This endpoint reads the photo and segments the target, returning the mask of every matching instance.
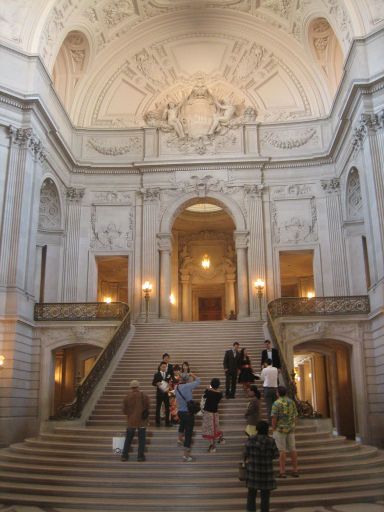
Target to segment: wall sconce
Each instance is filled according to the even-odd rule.
[[[150,294],[152,290],[152,285],[149,281],[145,281],[142,287],[143,293],[144,291],[145,307],[145,314],[146,318],[145,322],[148,323],[149,307]]]
[[[171,293],[170,297],[169,295],[169,300],[172,305],[175,305],[176,303],[176,299],[174,295],[174,294]]]
[[[110,304],[112,302],[112,298],[110,297],[105,297],[104,300],[105,303]]]
[[[5,361],[5,357],[4,355],[0,355],[0,368],[1,370],[4,366]]]
[[[205,254],[201,263],[202,266],[204,270],[206,270],[210,268],[210,260],[207,254]]]
[[[315,297],[315,293],[313,291],[309,291],[308,293],[307,291],[307,298],[310,299],[314,298]]]
[[[262,303],[263,291],[265,286],[265,282],[262,279],[258,278],[254,283],[254,287],[256,291],[259,303],[259,310],[260,320],[262,320]]]
[[[309,379],[313,378],[312,377],[312,373],[310,371],[308,374]]]

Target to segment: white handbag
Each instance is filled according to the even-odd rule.
[[[125,436],[123,437],[119,436],[121,437],[113,437],[112,440],[112,449],[114,454],[117,455],[121,455],[121,454],[123,450],[125,440]]]

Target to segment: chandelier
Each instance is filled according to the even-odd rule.
[[[203,257],[201,264],[204,270],[205,270],[209,269],[210,265],[210,260],[207,254],[206,253]]]

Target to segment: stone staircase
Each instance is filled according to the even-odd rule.
[[[246,490],[237,478],[237,464],[241,458],[244,441],[244,411],[248,401],[239,387],[236,400],[223,400],[220,407],[221,424],[225,433],[226,444],[218,447],[216,454],[207,454],[207,443],[201,439],[200,430],[201,419],[197,418],[192,452],[197,461],[184,464],[181,459],[182,451],[176,444],[177,428],[151,427],[148,431],[146,463],[136,463],[137,437],[133,445],[134,456],[124,464],[112,451],[111,436],[124,432],[125,421],[121,411],[121,404],[131,378],[140,379],[142,389],[152,396],[151,424],[154,425],[155,390],[151,385],[152,377],[164,351],[170,352],[172,362],[189,361],[193,372],[202,378],[202,387],[194,393],[198,399],[213,376],[223,378],[222,362],[224,350],[236,340],[249,349],[254,366],[258,368],[263,338],[260,322],[212,322],[138,325],[134,337],[84,427],[73,427],[70,422],[64,422],[51,433],[45,433],[0,451],[0,505],[18,504],[38,507],[47,511],[73,510],[78,512],[88,510],[145,512],[244,511]],[[272,493],[272,505],[274,509],[303,506],[312,507],[349,503],[374,501],[384,497],[384,455],[375,448],[361,445],[320,430],[321,421],[301,420],[297,429],[297,441],[301,474],[299,479],[278,480],[278,489]]]

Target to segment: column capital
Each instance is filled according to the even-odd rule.
[[[247,231],[235,231],[234,234],[235,245],[236,249],[246,249],[248,246],[248,242],[249,232]]]
[[[249,185],[244,185],[244,191],[246,196],[250,198],[261,198],[264,190],[265,190],[265,186],[261,184],[250,185],[248,184]]]
[[[172,252],[172,246],[173,238],[172,233],[158,233],[157,235],[159,252],[160,251],[168,252]]]
[[[368,129],[368,130],[377,131],[384,128],[384,109],[382,109],[382,110],[376,113],[364,113],[361,115],[361,119],[360,123],[365,124]]]
[[[82,188],[68,187],[66,191],[66,196],[68,201],[73,202],[80,202],[84,196],[85,190],[86,189]]]
[[[8,128],[8,132],[12,143],[21,147],[23,147],[31,150],[31,151],[35,157],[42,161],[46,159],[46,155],[44,147],[41,141],[35,134],[31,127],[25,128],[17,128],[11,125]]]
[[[339,178],[333,178],[329,180],[321,180],[321,185],[324,191],[329,194],[338,193],[340,192],[340,182]]]
[[[142,188],[139,193],[142,197],[144,202],[147,203],[151,203],[160,200],[160,188]]]

